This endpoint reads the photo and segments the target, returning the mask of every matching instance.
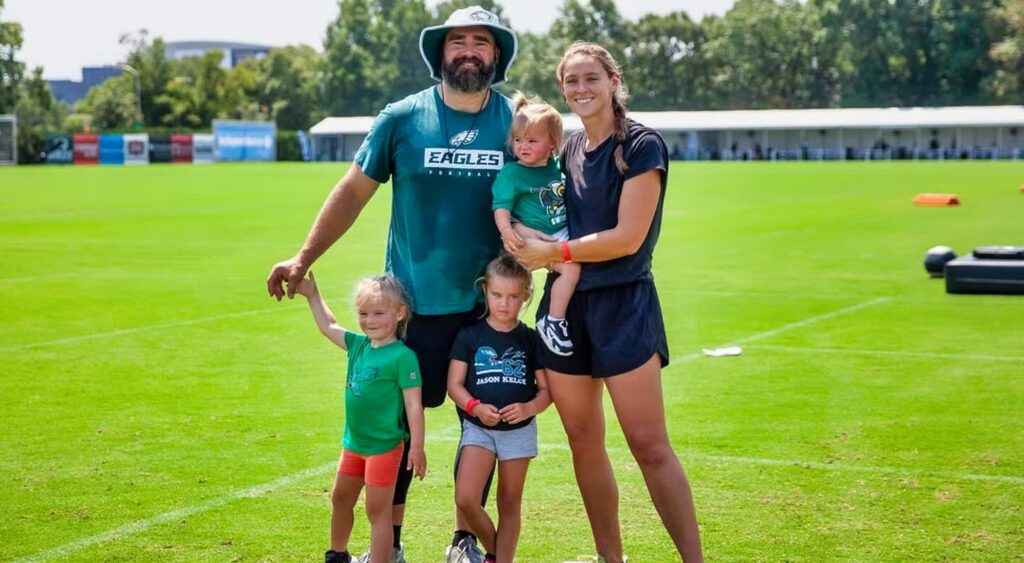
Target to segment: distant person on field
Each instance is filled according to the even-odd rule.
[[[555,153],[560,150],[563,131],[561,117],[556,109],[538,99],[529,99],[519,92],[512,100],[514,111],[510,141],[516,160],[506,164],[497,177],[493,186],[495,222],[508,250],[513,251],[523,244],[523,237],[513,227],[512,220],[544,235],[543,240],[568,241],[565,205],[565,185]],[[580,268],[578,264],[556,261],[549,267],[560,274],[551,289],[551,300],[548,314],[536,322],[536,329],[544,343],[552,353],[562,356],[572,356],[573,346],[568,330],[566,311],[579,278]]]
[[[421,396],[421,377],[416,355],[397,338],[405,331],[410,315],[401,285],[393,276],[385,275],[364,279],[358,285],[355,297],[359,325],[364,334],[359,334],[341,327],[323,299],[311,271],[309,277],[301,280],[291,290],[306,297],[320,332],[335,344],[348,352],[348,367],[346,381],[344,447],[333,487],[329,550],[325,554],[325,563],[351,563],[348,547],[354,519],[353,509],[365,484],[366,492],[365,508],[371,527],[370,563],[386,563],[391,562],[393,537],[391,505],[404,451],[408,443],[405,468],[422,479],[426,470],[424,447],[424,420]]]
[[[445,398],[449,351],[460,329],[475,322],[480,313],[474,283],[502,247],[492,216],[491,185],[508,158],[507,137],[512,115],[509,100],[492,87],[505,81],[517,51],[517,36],[492,13],[475,6],[454,11],[444,24],[423,29],[419,47],[436,85],[385,107],[377,117],[351,168],[329,195],[300,251],[291,259],[275,264],[267,280],[268,293],[280,300],[286,295],[285,283],[297,284],[316,260],[349,229],[381,183],[392,181],[392,206],[385,268],[399,279],[409,294],[412,313],[405,342],[418,356],[423,377],[423,403],[428,408],[440,406]],[[464,561],[480,563],[483,556],[460,514],[456,513],[456,531],[446,551],[446,561],[458,561],[453,552],[466,554]],[[404,562],[400,537],[411,473],[403,469],[396,486],[393,511],[395,562]]]
[[[539,450],[536,417],[551,404],[543,369],[536,362],[537,337],[534,332],[519,320],[520,311],[532,294],[532,276],[512,256],[505,255],[490,262],[480,286],[485,298],[487,317],[461,330],[452,349],[448,380],[448,392],[456,406],[466,412],[459,448],[461,461],[456,479],[455,499],[460,510],[486,550],[485,563],[510,563],[514,560],[521,527],[521,503],[528,466]],[[498,468],[497,525],[480,504],[481,494],[496,462]]]

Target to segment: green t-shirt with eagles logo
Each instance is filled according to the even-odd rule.
[[[493,90],[480,112],[464,112],[451,109],[442,101],[437,87],[431,87],[388,106],[381,111],[355,157],[355,161],[367,176],[380,183],[392,180],[392,204],[387,246],[386,269],[399,279],[410,296],[412,309],[416,314],[435,315],[465,312],[474,309],[478,294],[474,283],[502,247],[493,219],[491,185],[509,157],[508,136],[512,115],[508,98]]]
[[[390,450],[409,437],[403,422],[404,412],[404,389],[421,386],[421,377],[417,357],[403,342],[397,340],[384,346],[372,347],[370,337],[346,330],[345,341],[348,351],[348,366],[345,399],[345,425],[343,446],[356,453],[364,455],[376,455]]]
[[[514,217],[528,227],[550,235],[566,227],[565,184],[556,158],[551,157],[545,166],[533,167],[522,165],[518,161],[506,164],[498,175],[493,186],[493,210],[505,209],[510,211]]]

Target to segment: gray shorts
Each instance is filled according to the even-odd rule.
[[[463,429],[459,449],[468,446],[478,446],[494,453],[499,461],[536,457],[538,452],[537,424],[535,417],[530,423],[523,427],[511,430],[497,430],[481,427],[467,420],[463,421]]]

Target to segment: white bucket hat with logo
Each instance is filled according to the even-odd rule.
[[[420,42],[421,55],[431,72],[431,78],[438,82],[442,81],[442,48],[448,32],[453,28],[479,26],[488,28],[494,36],[499,52],[499,57],[495,64],[495,76],[491,85],[497,85],[507,80],[508,70],[517,55],[518,43],[515,33],[509,28],[502,25],[496,15],[478,6],[473,6],[457,10],[451,14],[444,24],[425,28],[421,31]]]

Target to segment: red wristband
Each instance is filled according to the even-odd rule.
[[[570,251],[569,241],[563,241],[561,244],[561,252],[564,263],[571,263],[572,259]]]
[[[464,410],[468,413],[472,414],[475,407],[481,403],[480,399],[472,398],[466,403]]]

